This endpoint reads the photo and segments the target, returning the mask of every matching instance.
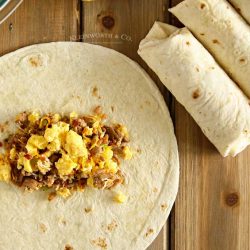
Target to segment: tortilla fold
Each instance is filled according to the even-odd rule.
[[[250,27],[245,21],[227,1],[223,0],[185,0],[170,10],[185,26],[189,28],[198,39],[208,50],[227,73],[240,87],[247,96],[250,97],[250,83],[249,79],[250,73]]]
[[[220,152],[222,156],[235,156],[245,148],[250,142],[250,110],[247,98],[216,62],[206,49],[198,41],[187,28],[177,29],[172,26],[158,22],[156,22],[145,39],[141,41],[138,52],[139,54],[148,65],[159,77],[164,84],[193,117],[204,133]]]

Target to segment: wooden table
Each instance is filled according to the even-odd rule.
[[[149,250],[164,250],[169,249],[186,250],[239,250],[250,249],[250,221],[249,216],[250,194],[250,168],[248,164],[250,157],[250,150],[241,153],[238,157],[223,159],[205,137],[192,119],[180,104],[175,101],[152,72],[145,65],[136,53],[139,42],[146,34],[155,20],[159,20],[171,23],[177,24],[176,19],[172,18],[166,9],[174,5],[179,1],[155,0],[97,0],[93,1],[63,0],[25,0],[14,14],[10,16],[0,28],[0,54],[4,54],[21,47],[36,43],[64,40],[83,41],[99,44],[115,49],[127,55],[141,64],[149,73],[156,82],[161,90],[170,109],[174,123],[179,147],[181,172],[179,193],[174,207],[167,223]]]

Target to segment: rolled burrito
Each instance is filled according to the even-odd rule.
[[[186,0],[170,10],[183,24],[188,27],[210,52],[233,80],[239,85],[246,95],[250,96],[250,78],[249,80],[250,72],[250,26],[245,21],[227,1],[223,0]]]
[[[250,108],[247,99],[243,93],[215,61],[214,59],[192,34],[187,28],[177,29],[172,26],[158,22],[156,22],[144,40],[141,41],[138,52],[139,54],[148,65],[159,77],[163,83],[192,116],[205,134],[218,150],[224,157],[229,155],[234,156],[243,150],[250,142]]]
[[[250,24],[250,1],[248,0],[229,0],[230,3],[231,1],[231,3],[240,14],[244,17],[246,21]]]

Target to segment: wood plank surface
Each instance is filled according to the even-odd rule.
[[[62,40],[70,40],[72,36],[78,35],[80,23],[78,17],[79,17],[78,0],[25,0],[20,6],[0,27],[0,55],[31,44]]]
[[[167,21],[167,13],[168,1],[162,0],[96,0],[91,2],[87,1],[83,2],[82,11],[83,16],[82,21],[83,33],[81,37],[83,41],[108,47],[116,50],[128,56],[142,65],[156,82],[161,90],[167,102],[169,102],[169,97],[168,93],[156,76],[152,73],[141,59],[137,56],[137,51],[139,43],[145,36],[153,24],[155,20]],[[152,250],[164,250],[169,249],[168,229],[168,225],[166,225],[152,245],[147,249]]]
[[[181,171],[179,192],[171,219],[171,249],[180,250],[246,250],[250,249],[250,236],[249,232],[250,224],[249,212],[250,198],[249,192],[250,184],[250,172],[248,164],[250,157],[250,149],[246,150],[237,157],[233,158],[223,158],[206,138],[194,121],[181,105],[175,102],[175,126],[179,150]],[[174,6],[181,0],[172,0],[172,6]],[[171,21],[179,26],[179,24],[174,17]]]

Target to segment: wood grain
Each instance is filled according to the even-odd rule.
[[[233,158],[222,158],[217,151],[207,139],[193,120],[180,104],[175,101],[175,126],[179,149],[181,171],[179,192],[171,219],[171,249],[180,250],[192,250],[196,249],[213,250],[247,250],[250,246],[249,241],[250,237],[249,232],[250,221],[248,208],[250,204],[249,187],[250,179],[248,163],[250,159],[250,149],[246,150],[237,157]],[[173,6],[180,1],[172,1]],[[175,19],[171,19],[175,24],[179,25]]]
[[[160,81],[156,75],[152,72],[138,55],[137,52],[139,43],[145,36],[156,20],[163,21],[168,21],[168,15],[167,10],[169,6],[169,1],[165,0],[95,0],[90,2],[83,2],[82,23],[83,33],[80,37],[83,41],[108,47],[116,50],[126,55],[140,64],[150,75],[157,84],[161,91],[167,103],[170,101],[169,93]],[[113,27],[111,24],[113,19],[114,21]]]
[[[167,15],[166,10],[168,6],[167,1],[163,0],[96,0],[91,2],[83,2],[82,22],[83,34],[81,37],[84,41],[108,47],[116,50],[128,56],[132,59],[140,63],[150,74],[153,79],[157,82],[160,89],[161,89],[166,101],[169,101],[169,97],[168,93],[158,79],[148,68],[139,57],[137,53],[139,43],[145,36],[153,24],[155,20],[167,21]],[[164,250],[168,248],[168,228],[166,225],[155,241],[149,249],[152,250]]]
[[[76,0],[25,0],[20,6],[0,27],[0,55],[31,44],[63,40],[70,40],[72,36],[78,35],[80,23],[79,24],[78,1]]]

